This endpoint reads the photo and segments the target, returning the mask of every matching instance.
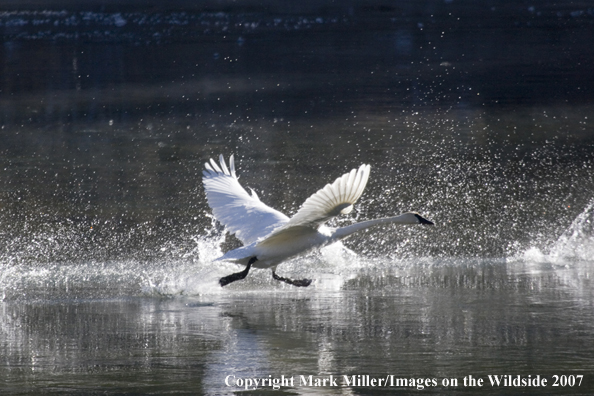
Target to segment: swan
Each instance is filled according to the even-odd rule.
[[[354,205],[362,194],[370,175],[370,166],[365,164],[336,179],[332,184],[328,184],[307,199],[295,215],[290,218],[263,203],[252,188],[250,194],[239,184],[235,169],[234,156],[230,156],[228,168],[223,155],[219,156],[220,167],[213,159],[206,163],[203,173],[203,182],[208,203],[215,218],[242,242],[245,246],[229,251],[214,261],[225,261],[245,265],[245,270],[220,278],[219,284],[223,286],[246,277],[251,268],[271,268],[274,279],[299,287],[308,287],[313,280],[307,279],[293,280],[276,275],[276,269],[279,264],[287,260],[339,241],[354,233],[373,226],[392,223],[432,225],[434,224],[417,213],[409,212],[397,216],[366,221],[339,228],[328,227],[324,223],[336,216],[350,213]]]

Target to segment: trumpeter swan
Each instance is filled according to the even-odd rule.
[[[370,165],[363,165],[338,178],[334,183],[328,184],[307,199],[295,215],[290,218],[261,202],[256,193],[252,190],[250,195],[239,183],[236,174],[233,154],[230,156],[228,168],[222,155],[219,156],[220,166],[212,159],[205,166],[203,181],[208,202],[216,219],[225,226],[230,233],[234,233],[244,246],[230,251],[214,261],[222,260],[245,265],[245,270],[221,278],[219,284],[223,286],[246,277],[251,267],[260,268],[272,268],[272,278],[297,286],[310,286],[310,279],[294,280],[281,277],[276,274],[277,265],[287,260],[341,240],[356,232],[376,225],[392,223],[434,225],[417,213],[405,213],[397,216],[366,221],[339,228],[331,228],[323,224],[337,215],[349,213],[361,195],[367,183],[370,171]]]

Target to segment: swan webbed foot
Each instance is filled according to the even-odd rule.
[[[248,262],[246,268],[242,271],[235,273],[229,275],[224,277],[220,278],[219,283],[222,287],[226,286],[228,284],[238,280],[244,279],[248,274],[252,264],[256,261],[257,261],[257,257],[252,257]]]
[[[294,286],[301,287],[307,287],[312,283],[312,279],[306,279],[294,280],[278,276],[274,270],[273,269],[272,274],[272,275],[275,280],[281,281]]]

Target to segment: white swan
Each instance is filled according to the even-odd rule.
[[[284,261],[341,240],[356,232],[376,225],[392,223],[434,225],[417,213],[405,213],[398,216],[361,222],[341,228],[331,228],[324,225],[326,221],[340,214],[346,214],[350,212],[366,186],[370,171],[370,165],[363,165],[338,178],[334,183],[328,184],[307,199],[295,215],[290,218],[262,203],[255,192],[251,189],[251,196],[239,183],[236,175],[233,154],[229,160],[228,169],[222,154],[219,159],[220,166],[212,159],[205,166],[203,181],[208,202],[216,219],[243,242],[244,246],[228,252],[216,260],[224,260],[247,266],[243,271],[221,278],[219,282],[222,286],[246,277],[251,267],[260,268],[272,268],[272,274],[275,279],[297,286],[309,286],[311,279],[293,280],[281,277],[276,274],[276,266]]]

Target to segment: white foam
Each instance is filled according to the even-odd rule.
[[[555,261],[572,260],[592,260],[594,257],[594,198],[586,207],[582,213],[578,216],[559,238],[550,250],[549,258]]]

